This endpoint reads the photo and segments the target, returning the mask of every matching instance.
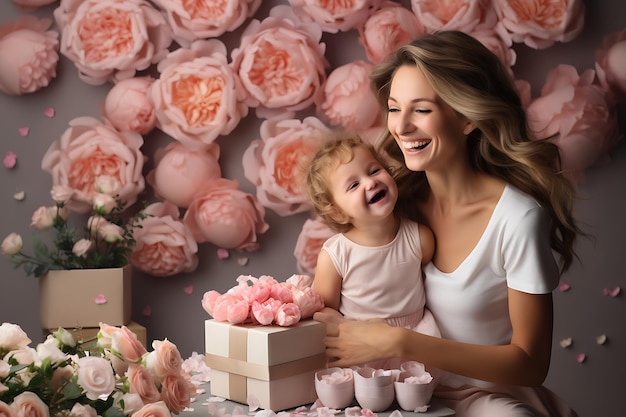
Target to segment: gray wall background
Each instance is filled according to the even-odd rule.
[[[613,298],[603,294],[603,288],[626,287],[626,247],[624,243],[626,231],[624,185],[626,178],[626,146],[622,143],[610,152],[610,161],[589,169],[580,190],[581,198],[576,208],[582,226],[594,239],[580,239],[577,246],[580,259],[562,279],[572,286],[568,292],[555,291],[556,311],[552,366],[546,384],[577,409],[581,417],[624,415],[622,403],[626,388],[626,327],[624,323],[626,308],[624,294]],[[79,116],[99,116],[101,103],[111,85],[93,87],[80,82],[72,63],[61,56],[57,76],[48,87],[33,94],[17,97],[0,94],[0,157],[13,150],[19,157],[15,169],[0,168],[0,239],[14,231],[23,235],[26,248],[30,248],[32,234],[28,226],[32,214],[39,206],[50,204],[49,191],[52,179],[40,167],[41,159],[49,145],[65,131],[70,120]],[[203,292],[213,289],[222,292],[233,286],[238,274],[271,275],[282,281],[297,271],[292,249],[308,213],[283,218],[268,209],[266,218],[271,230],[260,236],[261,250],[250,254],[231,253],[229,260],[218,260],[215,246],[200,244],[200,265],[194,273],[164,278],[152,277],[134,271],[133,320],[147,328],[148,340],[167,338],[177,345],[184,357],[204,350],[204,321],[209,317],[200,304]],[[594,66],[594,50],[600,46],[603,34],[620,30],[626,26],[626,3],[622,1],[597,0],[586,2],[586,20],[584,32],[573,42],[555,45],[547,50],[533,50],[521,45],[514,46],[519,56],[514,70],[518,78],[530,80],[537,95],[549,70],[561,63],[573,65],[581,72]],[[34,340],[39,334],[38,280],[14,269],[5,256],[0,256],[0,322],[18,323]],[[252,110],[232,134],[217,140],[221,147],[220,161],[224,178],[239,179],[242,190],[255,194],[254,188],[243,176],[241,156],[251,140],[257,138],[260,124]],[[324,34],[331,65],[336,66],[364,56],[359,48],[346,48],[356,44],[356,33]],[[145,137],[144,154],[150,157],[156,149],[172,140],[156,131]],[[0,1],[0,22],[9,21],[22,13],[8,0]],[[237,44],[242,28],[222,37],[230,51]],[[272,5],[287,1],[264,1],[255,17],[263,19]],[[51,16],[54,5],[36,11],[37,16]],[[626,113],[623,106],[620,110],[621,132],[625,132]],[[566,349],[559,346],[559,340],[572,337],[573,344]],[[13,194],[22,189],[26,195],[25,201],[14,201]],[[44,117],[44,110],[50,106],[57,111],[53,118]],[[30,135],[21,138],[18,128],[30,126]],[[609,338],[603,346],[596,343],[596,337],[602,334]],[[240,266],[236,260],[242,256],[250,258],[247,266]],[[575,359],[579,353],[586,353],[586,362],[580,363]],[[150,317],[141,313],[148,304],[153,309]],[[186,294],[182,288],[192,285],[193,294]],[[71,302],[71,294],[66,299],[59,302]]]

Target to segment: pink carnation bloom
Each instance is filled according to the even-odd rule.
[[[147,0],[62,0],[58,8],[54,10],[54,17],[62,32],[61,53],[74,63],[78,71],[79,78],[88,84],[99,85],[109,81],[116,81],[133,77],[137,71],[141,71],[160,61],[167,53],[172,40],[171,30],[160,13]]]
[[[469,33],[480,23],[485,20],[485,16],[491,11],[491,0],[450,0],[444,1],[422,0],[411,0],[411,7],[413,11],[429,33],[442,30],[457,30]]]
[[[262,123],[260,130],[261,138],[253,140],[244,153],[242,159],[245,177],[256,186],[256,196],[262,205],[271,209],[281,216],[291,215],[311,209],[311,204],[305,188],[304,170],[311,156],[324,140],[331,136],[331,131],[318,119],[314,117],[307,117],[303,121],[287,118],[293,115],[286,112],[282,117],[271,118]]]
[[[166,133],[192,150],[197,150],[207,147],[219,136],[231,133],[239,123],[241,119],[247,115],[248,108],[243,102],[245,92],[227,60],[227,49],[221,41],[214,39],[205,41],[201,40],[193,42],[189,49],[180,48],[171,53],[157,65],[160,76],[151,87],[150,96],[155,106],[157,126]]]
[[[98,193],[96,185],[99,176],[108,176],[117,180],[120,186],[119,197],[127,207],[133,204],[145,187],[144,178],[142,174],[144,157],[140,149],[143,144],[142,136],[134,132],[119,132],[92,117],[78,117],[69,122],[70,127],[63,133],[61,137],[53,142],[42,158],[42,169],[52,174],[53,186],[61,185],[75,189],[72,200],[66,205],[77,212],[86,212],[91,209],[93,197]]]
[[[34,92],[49,85],[50,81],[56,76],[56,69],[59,57],[57,52],[59,48],[58,33],[52,30],[48,30],[52,24],[52,19],[38,19],[33,16],[24,15],[12,22],[6,22],[0,25],[0,92],[11,95],[20,95]]]
[[[303,110],[316,102],[321,93],[321,87],[326,77],[326,69],[329,65],[325,57],[325,44],[320,42],[322,33],[318,25],[311,23],[307,24],[300,21],[292,15],[291,10],[287,5],[275,6],[270,12],[270,16],[261,21],[255,19],[251,21],[242,34],[239,47],[234,49],[231,54],[233,66],[240,78],[246,92],[246,103],[251,107],[262,107],[287,111]]]
[[[307,219],[304,223],[301,231],[297,239],[294,251],[294,255],[297,262],[297,268],[300,273],[314,275],[316,267],[318,255],[324,242],[335,233],[329,226],[317,219]]]
[[[540,97],[532,101],[527,109],[529,122],[534,131],[541,137],[546,137],[559,133],[554,142],[560,147],[563,171],[574,181],[581,182],[584,170],[607,157],[607,153],[619,140],[617,121],[615,112],[607,101],[604,90],[593,83],[595,74],[593,70],[588,70],[579,76],[575,68],[568,65],[559,65],[548,74],[546,82],[542,88]]]
[[[550,47],[556,42],[569,42],[578,36],[583,29],[585,13],[585,8],[582,0],[565,0],[556,2],[551,0],[519,0],[515,1],[505,0],[493,0],[493,5],[499,19],[511,35],[514,42],[522,42],[533,49],[544,49]]]
[[[127,130],[136,132],[143,135],[148,133],[153,130],[156,124],[154,105],[148,96],[148,91],[154,80],[151,76],[145,76],[143,77],[135,77],[120,81],[111,88],[105,98],[102,110],[103,119],[107,121],[118,130],[123,131]]]
[[[362,24],[372,12],[380,7],[381,0],[357,0],[335,1],[303,0],[289,0],[289,3],[292,7],[297,15],[304,20],[311,20],[318,24],[324,32],[335,33],[339,31],[346,32],[357,27]]]
[[[335,126],[339,126],[349,131],[360,131],[365,130],[378,123],[381,114],[378,102],[370,87],[370,76],[372,65],[364,61],[357,60],[337,67],[330,73],[324,87],[324,98],[318,109],[318,114]]]
[[[198,243],[209,242],[221,248],[254,251],[258,249],[257,234],[264,233],[269,229],[269,225],[265,222],[265,211],[263,207],[253,196],[238,189],[238,181],[220,178],[205,184],[203,189],[199,190],[185,213],[183,220],[190,230]]]
[[[155,194],[160,198],[169,201],[182,208],[186,208],[191,204],[194,194],[202,187],[205,182],[221,178],[221,168],[218,161],[221,149],[217,143],[212,143],[204,149],[196,151],[191,150],[179,142],[172,142],[164,148],[157,149],[154,156],[155,166],[146,176],[147,182],[153,187]]]
[[[606,34],[602,42],[602,47],[597,50],[595,56],[596,60],[595,67],[600,84],[620,101],[626,100],[626,29],[618,32]]]
[[[247,18],[252,17],[261,5],[261,0],[227,0],[216,2],[201,1],[189,2],[178,0],[153,0],[166,15],[169,24],[173,31],[174,40],[183,47],[189,47],[194,40],[216,38],[227,32],[232,32],[241,26]]]
[[[171,276],[181,273],[195,272],[199,262],[197,256],[198,246],[190,230],[180,219],[179,209],[173,204],[168,202],[150,204],[143,212],[149,216],[141,221],[142,227],[135,230],[134,237],[137,243],[130,256],[130,261],[133,266],[142,271],[153,276]]]
[[[369,61],[376,64],[382,61],[390,52],[395,50],[400,46],[420,37],[425,34],[425,28],[414,13],[397,2],[387,1],[382,4],[381,8],[368,17],[364,24],[358,27],[359,37],[358,41],[365,49],[366,55]]]

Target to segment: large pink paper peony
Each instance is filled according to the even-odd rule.
[[[61,0],[59,7],[54,10],[54,17],[61,30],[61,53],[73,62],[78,70],[80,79],[89,84],[99,85],[109,81],[116,81],[133,77],[137,72],[147,69],[151,64],[159,62],[167,53],[172,40],[171,30],[162,15],[146,0]]]
[[[246,91],[246,103],[251,107],[263,106],[268,109],[278,109],[286,111],[296,111],[305,109],[316,102],[321,93],[321,87],[326,77],[326,69],[329,65],[325,57],[325,44],[320,42],[322,33],[318,25],[311,23],[305,24],[295,17],[288,6],[275,6],[270,12],[270,16],[262,21],[252,20],[242,34],[239,47],[234,49],[231,54],[234,69],[239,76]]]
[[[288,113],[282,116],[270,119],[262,123],[260,130],[261,138],[253,140],[245,151],[242,159],[245,177],[256,186],[257,197],[260,203],[282,216],[286,216],[312,209],[305,187],[305,171],[311,157],[324,141],[330,138],[332,133],[320,120],[314,117],[308,117],[302,121],[290,118],[292,115]]]
[[[187,226],[181,221],[179,209],[173,204],[168,202],[151,204],[142,211],[148,216],[141,221],[141,228],[136,229],[134,235],[137,243],[130,257],[131,264],[138,269],[153,276],[168,276],[195,271],[198,265],[198,259],[197,255],[198,247],[196,242]]]
[[[150,95],[155,107],[157,127],[192,150],[199,150],[208,146],[219,136],[229,134],[247,114],[248,108],[244,102],[245,92],[231,66],[227,63],[226,47],[220,40],[194,41],[189,49],[181,48],[172,52],[158,64],[159,78],[150,88]]]
[[[350,131],[363,131],[378,123],[380,114],[380,108],[377,100],[370,87],[370,76],[372,65],[364,61],[356,60],[336,68],[330,73],[324,86],[324,98],[318,109],[318,114],[333,125],[338,126]]]
[[[305,0],[289,0],[289,3],[293,8],[296,14],[304,20],[311,20],[318,24],[324,32],[335,33],[339,31],[346,32],[363,24],[370,14],[379,8],[382,0],[355,0],[333,1]]]
[[[11,95],[20,95],[34,92],[49,85],[50,81],[56,76],[56,70],[59,58],[58,53],[59,45],[57,32],[49,29],[52,24],[52,19],[38,19],[33,16],[24,15],[12,22],[6,22],[0,25],[0,92]]]
[[[621,31],[608,34],[603,38],[602,47],[597,50],[595,55],[596,61],[595,66],[598,78],[602,86],[613,94],[619,102],[626,100],[626,28]]]
[[[475,27],[486,19],[486,15],[492,12],[491,7],[491,0],[448,0],[444,1],[428,0],[411,0],[411,8],[420,21],[429,33],[441,30],[458,30],[468,33],[472,31]]]
[[[251,195],[240,190],[238,181],[223,178],[204,184],[203,189],[199,190],[182,219],[192,232],[194,237],[198,243],[209,242],[220,248],[254,251],[260,247],[256,235],[266,232],[270,227],[265,221],[265,211],[262,205]]]
[[[261,0],[233,0],[209,1],[157,0],[153,0],[166,15],[168,22],[173,31],[174,38],[182,47],[189,47],[193,41],[203,39],[216,38],[227,32],[232,32],[241,26],[246,19],[253,16],[261,4]]]
[[[593,70],[588,70],[579,75],[574,67],[567,65],[559,65],[548,74],[546,82],[542,88],[540,97],[531,102],[527,109],[530,126],[543,138],[558,133],[554,141],[560,148],[562,160],[562,167],[566,175],[576,182],[581,182],[583,178],[583,171],[606,158],[608,152],[619,140],[616,114],[607,101],[604,90],[594,83],[595,74]]]
[[[97,195],[96,182],[99,177],[107,176],[116,180],[120,185],[119,196],[127,208],[135,202],[139,193],[143,191],[145,186],[142,171],[144,163],[144,157],[140,150],[144,142],[142,136],[134,132],[120,132],[92,117],[80,117],[69,121],[69,127],[60,138],[54,141],[43,156],[41,168],[52,175],[53,186],[60,185],[72,188],[75,191],[72,200],[68,202],[68,207],[78,212],[86,212],[91,209],[93,196]]]
[[[153,130],[156,124],[156,120],[153,102],[148,97],[148,91],[154,80],[151,76],[144,76],[142,77],[135,77],[120,81],[111,88],[105,98],[102,110],[103,118],[118,130],[123,131],[127,130],[139,133],[143,135],[148,133]]]
[[[533,49],[544,49],[550,47],[556,42],[569,42],[580,34],[584,26],[585,8],[582,0],[562,0],[558,1],[548,0],[493,0],[493,4],[499,19],[511,35],[514,42],[522,42]]]
[[[154,189],[155,194],[160,198],[169,201],[182,208],[186,208],[191,204],[194,194],[203,187],[203,183],[221,178],[221,169],[218,161],[220,153],[219,145],[215,143],[200,151],[193,151],[178,142],[172,142],[165,147],[157,149],[155,153],[155,168],[147,174],[146,180]]]
[[[335,233],[328,225],[316,218],[312,218],[305,221],[296,242],[294,253],[297,263],[297,268],[300,273],[314,275],[316,268],[318,256],[324,242]]]
[[[364,24],[358,27],[359,37],[358,41],[365,49],[366,55],[369,61],[376,64],[382,61],[390,52],[407,43],[424,35],[426,31],[424,27],[413,12],[400,4],[392,1],[387,1],[382,4],[381,8],[368,17]]]

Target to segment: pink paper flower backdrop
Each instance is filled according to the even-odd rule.
[[[145,178],[157,202],[147,209],[153,216],[130,261],[145,273],[164,277],[194,270],[197,266],[197,243],[209,242],[223,249],[254,251],[260,246],[258,237],[271,227],[265,220],[266,207],[283,217],[311,210],[302,185],[302,169],[313,149],[334,131],[358,132],[371,141],[380,133],[382,122],[367,80],[368,70],[394,48],[423,34],[446,29],[461,30],[477,38],[498,56],[515,77],[516,55],[512,45],[520,42],[533,49],[545,49],[557,42],[571,42],[582,32],[586,12],[582,1],[491,0],[438,2],[425,0],[397,1],[367,0],[322,3],[306,0],[289,0],[272,8],[266,17],[256,16],[261,0],[226,0],[219,3],[172,0],[61,0],[53,12],[58,31],[51,29],[49,21],[28,16],[0,25],[0,92],[12,95],[29,94],[47,86],[54,79],[58,53],[71,60],[84,83],[112,85],[102,109],[102,120],[78,117],[46,153],[42,166],[53,175],[53,184],[76,187],[86,204],[90,201],[90,181],[103,169],[121,182],[125,199],[131,204],[145,188],[141,173],[144,159],[154,157],[155,166]],[[574,182],[584,181],[584,170],[607,158],[607,153],[620,139],[615,109],[626,98],[626,28],[618,33],[607,33],[595,56],[595,66],[580,73],[565,63],[550,71],[539,96],[533,98],[528,81],[516,80],[533,127],[544,137],[559,133],[556,142],[561,149],[565,172]],[[238,181],[224,178],[219,164],[220,142],[238,140],[230,134],[251,110],[263,121],[257,139],[251,141],[241,158],[245,176],[256,188],[256,196],[240,190]],[[299,273],[313,274],[320,243],[333,232],[313,217],[304,223],[294,250]],[[355,30],[363,58],[333,68],[327,59],[324,39]],[[143,137],[156,128],[171,137],[172,143],[145,157],[139,153]],[[12,0],[26,12],[56,2],[41,0]],[[241,29],[238,44],[229,51],[220,38]],[[19,59],[4,59],[19,50]]]

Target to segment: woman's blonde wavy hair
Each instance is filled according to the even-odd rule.
[[[548,139],[535,139],[528,126],[526,115],[516,88],[507,68],[500,62],[499,58],[471,36],[457,31],[443,31],[427,35],[401,47],[384,62],[374,67],[371,77],[372,86],[381,106],[386,112],[392,78],[399,67],[407,65],[417,67],[424,75],[440,98],[459,114],[475,124],[476,128],[468,137],[469,157],[474,168],[505,181],[532,196],[547,210],[551,219],[551,246],[561,257],[561,271],[569,269],[575,255],[573,247],[577,235],[581,233],[575,222],[572,213],[576,192],[574,185],[562,175],[560,157],[558,147]],[[400,198],[398,204],[399,211],[409,217],[416,218],[415,199],[428,191],[428,185],[424,172],[413,172],[406,168],[402,153],[390,133],[386,131],[378,147],[400,163],[401,167],[393,172],[398,185]]]

